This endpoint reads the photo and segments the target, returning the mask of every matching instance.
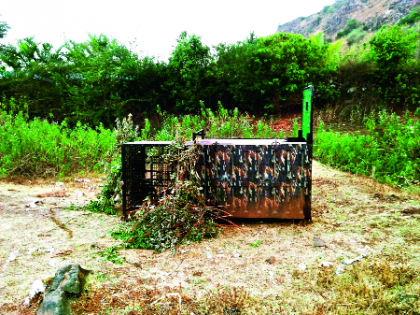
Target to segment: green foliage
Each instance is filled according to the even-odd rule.
[[[170,194],[164,196],[157,205],[151,204],[146,199],[141,209],[132,217],[138,222],[134,225],[131,223],[123,224],[110,234],[117,239],[122,239],[128,248],[137,248],[152,249],[159,252],[170,248],[175,255],[175,246],[179,244],[183,244],[191,242],[200,242],[205,236],[215,237],[223,230],[218,224],[214,223],[214,218],[221,218],[221,210],[212,210],[207,208],[204,197],[201,192],[202,188],[193,180],[178,180],[180,173],[173,177],[173,182],[169,188]],[[162,156],[154,156],[152,151],[149,157],[153,156],[154,159],[159,158],[165,163],[169,165],[173,165],[178,162],[180,166],[179,171],[185,169],[194,163],[196,159],[197,144],[192,145],[186,150],[179,151],[179,148],[182,144],[178,137],[169,148],[168,153]]]
[[[419,99],[418,77],[419,64],[411,59],[416,48],[418,35],[414,30],[405,28],[397,25],[392,26],[383,26],[381,29],[369,42],[371,48],[369,57],[376,63],[376,67],[373,79],[378,87],[378,91],[383,94],[381,98],[393,102],[403,102],[406,104],[416,104]]]
[[[369,42],[372,49],[372,56],[377,62],[379,67],[387,69],[397,66],[401,63],[406,62],[410,56],[412,56],[417,45],[416,41],[419,34],[409,29],[405,29],[397,25],[391,26],[384,25],[381,29]]]
[[[349,34],[358,27],[358,24],[356,20],[354,19],[348,19],[347,21],[347,25],[343,30],[338,32],[336,36],[336,40],[337,40],[348,35]]]
[[[7,32],[10,28],[6,22],[2,21],[0,21],[0,39],[4,38],[7,34]]]
[[[356,56],[361,49],[357,43],[362,41],[365,33],[358,28],[358,23],[353,19],[349,19],[345,28],[338,36],[346,37],[351,49],[341,56],[344,39],[333,43],[321,33],[306,38],[298,34],[277,33],[266,37],[257,38],[253,32],[244,40],[231,45],[218,44],[212,53],[197,35],[180,34],[168,63],[156,61],[154,57],[141,58],[116,40],[102,35],[89,37],[87,41],[79,43],[70,40],[56,49],[49,44],[36,42],[33,37],[21,40],[15,45],[4,46],[0,53],[1,67],[11,67],[13,72],[0,71],[0,90],[5,99],[3,108],[26,112],[30,119],[37,117],[48,118],[52,114],[56,122],[65,120],[72,129],[79,122],[93,127],[103,123],[105,127],[111,127],[117,118],[121,119],[131,113],[136,113],[134,121],[143,121],[141,139],[153,138],[157,132],[148,123],[145,117],[152,119],[158,103],[162,111],[180,114],[198,114],[203,106],[216,112],[220,102],[229,110],[249,111],[260,114],[277,112],[281,107],[297,103],[301,90],[310,81],[316,88],[316,96],[318,104],[325,104],[349,96],[344,92],[355,86],[362,88],[369,87],[369,93],[364,93],[362,102],[369,103],[366,96],[388,102],[416,105],[419,100],[419,76],[420,66],[416,32],[406,27],[383,27],[363,49],[371,52]],[[339,1],[324,10],[336,10],[346,5],[346,1]],[[171,138],[166,127],[160,133],[160,138]],[[310,26],[314,27],[323,19],[319,15]],[[207,125],[209,118],[201,120]],[[173,123],[165,120],[166,126]],[[415,58],[413,48],[417,50]],[[230,127],[226,125],[227,134]]]
[[[335,6],[333,5],[329,6],[324,6],[322,10],[323,13],[330,14],[335,12],[336,10]]]
[[[354,19],[348,19],[346,25],[347,23],[347,28],[351,30],[352,30],[356,28],[357,28],[358,24],[356,20]]]
[[[82,170],[99,170],[98,161],[107,159],[105,154],[115,141],[111,131],[104,128],[101,123],[95,130],[78,123],[74,129],[69,129],[65,120],[60,124],[51,124],[46,120],[37,119],[28,120],[28,116],[21,111],[17,113],[2,111],[0,115],[0,169],[9,175],[46,176],[54,176],[60,173],[66,174]]]
[[[362,41],[366,35],[366,32],[363,31],[359,29],[353,29],[348,35],[346,39],[349,46],[353,45],[354,43],[358,43]]]
[[[401,20],[397,23],[400,25],[409,24],[413,24],[420,20],[420,10],[418,9],[413,9],[410,13],[410,14],[400,19]]]
[[[105,251],[107,252],[100,252],[99,255],[103,257],[103,259],[111,262],[118,265],[121,265],[125,259],[125,257],[121,256],[119,256],[117,250],[120,246],[119,245],[115,245],[110,247]]]
[[[116,127],[113,131],[112,135],[115,140],[109,147],[106,153],[105,158],[102,162],[107,176],[106,181],[100,193],[95,201],[91,201],[86,207],[86,209],[95,212],[102,212],[113,215],[115,212],[113,207],[115,203],[121,203],[122,189],[122,183],[120,182],[122,174],[121,148],[123,143],[138,140],[138,126],[134,126],[132,119],[132,115],[129,115],[128,118],[124,118],[122,121],[116,120]]]
[[[298,124],[297,118],[296,117],[293,121],[293,128],[292,126],[293,130],[293,137],[297,137],[298,136],[298,132],[300,128]]]
[[[200,91],[206,88],[207,79],[212,73],[209,66],[212,61],[212,57],[210,53],[210,48],[203,45],[200,38],[195,35],[188,36],[187,32],[183,31],[177,40],[178,44],[169,59],[168,70],[170,74],[169,79],[165,84],[168,89],[171,89],[173,96],[176,96],[176,107],[181,110],[192,111],[197,109],[199,104]]]
[[[236,107],[232,112],[225,109],[220,102],[218,111],[214,112],[211,109],[201,108],[201,115],[186,115],[179,117],[164,113],[164,120],[160,130],[155,131],[155,135],[154,140],[159,141],[173,141],[177,135],[184,139],[190,140],[192,137],[192,130],[206,129],[206,137],[211,138],[223,137],[226,138],[278,138],[280,139],[285,137],[284,131],[274,132],[265,121],[259,120],[254,127],[250,122],[249,114],[241,115]],[[150,135],[147,140],[153,139]]]
[[[14,68],[12,75],[4,77],[0,80],[0,87],[5,96],[27,99],[30,117],[47,117],[51,112],[58,121],[66,119],[71,126],[79,121],[92,125],[97,125],[101,122],[108,126],[117,118],[121,119],[129,113],[129,107],[138,107],[142,111],[149,110],[158,102],[162,101],[160,93],[166,72],[161,63],[155,63],[152,58],[147,57],[142,59],[115,40],[107,38],[105,35],[95,36],[90,35],[89,40],[83,43],[68,41],[55,51],[51,44],[34,42],[33,37],[18,41],[17,46],[7,45],[0,53],[0,59],[4,65]]]
[[[372,177],[382,182],[398,186],[404,186],[416,184],[420,181],[420,121],[409,120],[408,111],[402,119],[393,113],[390,115],[383,109],[377,116],[373,114],[366,119],[367,134],[340,134],[339,132],[327,131],[323,123],[319,125],[314,153],[323,162],[356,173]]]

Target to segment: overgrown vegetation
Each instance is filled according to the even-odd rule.
[[[221,225],[213,223],[215,218],[221,218],[224,213],[222,210],[214,210],[207,207],[204,197],[201,192],[201,188],[192,175],[188,174],[197,157],[198,144],[194,144],[186,150],[178,150],[183,147],[181,142],[175,141],[169,148],[168,153],[162,156],[153,156],[161,159],[167,165],[173,165],[179,162],[178,173],[173,177],[173,181],[157,205],[145,200],[142,207],[132,215],[135,224],[123,225],[115,231],[111,235],[118,239],[122,239],[128,248],[137,248],[152,249],[156,251],[162,251],[166,249],[171,249],[174,255],[176,245],[200,241],[206,236],[214,237],[222,231]],[[191,180],[179,180],[184,177]],[[154,155],[151,151],[149,158]]]
[[[418,8],[416,8],[411,11],[409,15],[402,18],[400,20],[398,23],[400,25],[409,24],[413,24],[420,20],[420,9]]]
[[[340,52],[340,41],[331,44],[317,36],[306,38],[299,34],[277,33],[269,36],[257,38],[252,32],[247,39],[233,44],[218,44],[211,51],[196,35],[183,32],[177,40],[177,44],[168,62],[157,61],[152,57],[140,57],[119,42],[104,35],[92,36],[83,43],[68,41],[56,49],[47,43],[39,43],[33,38],[22,39],[15,46],[9,45],[2,48],[0,53],[1,69],[0,87],[4,98],[3,105],[8,111],[11,107],[10,101],[14,96],[16,109],[25,111],[30,117],[49,117],[50,112],[58,122],[65,120],[72,128],[79,121],[92,127],[102,123],[107,127],[131,113],[136,124],[155,113],[158,103],[163,112],[195,114],[201,110],[201,102],[206,108],[217,110],[220,101],[225,108],[256,113],[276,113],[280,108],[300,104],[300,92],[308,82],[317,87],[316,97],[318,104],[334,103],[349,98],[346,92],[351,86],[364,87],[369,86],[369,95],[389,103],[411,105],[420,101],[416,88],[418,82],[419,62],[413,53],[418,47],[417,32],[406,26],[383,27],[363,48],[364,33],[355,20],[349,19],[346,27],[336,38],[347,36],[347,42],[356,50],[365,50],[370,53],[362,54],[349,65],[353,51]],[[364,77],[364,81],[349,79],[357,70]],[[384,52],[393,58],[384,58]],[[400,75],[401,81],[395,80]]]
[[[355,173],[373,177],[379,181],[401,187],[404,186],[417,185],[420,181],[420,121],[409,117],[409,110],[405,113],[404,117],[399,117],[394,113],[390,114],[383,108],[378,114],[373,111],[364,119],[366,131],[353,134],[334,132],[332,129],[328,130],[322,121],[318,129],[316,144],[314,152],[320,161]],[[420,116],[420,108],[414,113]]]
[[[101,123],[95,130],[78,122],[74,128],[69,128],[66,121],[59,123],[50,123],[47,119],[42,120],[38,118],[28,121],[28,115],[21,111],[17,113],[12,111],[7,112],[3,110],[0,114],[0,175],[14,175],[18,174],[28,176],[62,176],[66,174],[91,170],[101,171],[99,161],[108,160],[106,154],[115,142],[115,138],[110,130],[104,128]],[[15,104],[12,98],[8,104]]]
[[[358,27],[358,24],[356,20],[354,19],[349,19],[348,18],[347,25],[343,30],[338,32],[336,36],[336,40],[337,40],[349,34]]]

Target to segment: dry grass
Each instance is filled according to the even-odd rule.
[[[73,306],[75,314],[310,314],[414,314],[420,312],[419,295],[419,266],[418,243],[420,239],[419,215],[415,212],[408,218],[402,215],[402,208],[419,200],[419,195],[411,195],[377,183],[372,179],[343,173],[314,162],[313,211],[314,223],[304,226],[292,221],[266,220],[235,220],[245,231],[229,230],[217,238],[179,247],[175,257],[168,251],[159,254],[146,250],[122,250],[118,253],[127,258],[122,266],[103,261],[98,252],[118,242],[105,234],[121,221],[116,217],[61,209],[72,202],[82,203],[90,197],[73,197],[74,192],[81,189],[72,180],[63,188],[72,198],[47,197],[42,206],[27,212],[24,204],[35,199],[35,195],[53,190],[52,185],[40,187],[21,186],[4,182],[0,184],[1,222],[2,231],[0,253],[1,263],[0,314],[23,313],[17,309],[29,292],[30,283],[36,279],[47,279],[53,277],[57,269],[67,263],[78,263],[94,272],[88,278],[87,291]],[[344,265],[343,261],[356,257],[365,246],[371,247],[368,256],[351,265]],[[30,247],[54,246],[54,253],[25,253]],[[55,218],[73,232],[73,238],[51,220],[50,208],[55,208]],[[316,234],[326,243],[327,247],[313,247],[313,238]],[[19,251],[16,261],[4,263],[11,251]],[[320,262],[332,262],[332,268],[320,267]],[[47,265],[50,259],[56,260],[56,266]],[[341,276],[334,272],[339,268],[343,269]],[[56,252],[67,253],[50,258]],[[257,247],[250,245],[258,241],[262,243]],[[305,270],[299,269],[302,264],[306,266]]]

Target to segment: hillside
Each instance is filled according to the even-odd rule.
[[[321,31],[325,34],[325,37],[334,40],[338,32],[346,28],[348,20],[353,19],[360,25],[363,31],[370,32],[380,29],[383,24],[394,24],[410,14],[414,7],[420,5],[420,0],[337,0],[332,6],[325,6],[322,11],[307,17],[301,17],[284,24],[278,26],[277,32],[282,32],[299,33],[305,36]]]

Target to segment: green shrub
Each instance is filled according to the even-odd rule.
[[[352,19],[348,19],[347,21],[347,25],[343,30],[338,32],[336,36],[336,40],[337,40],[343,37],[348,35],[349,33],[358,27],[358,24],[356,20]]]
[[[354,45],[352,44],[357,43],[361,42],[366,35],[366,32],[362,31],[358,29],[355,29],[349,33],[346,39],[349,46]]]
[[[369,131],[363,134],[340,134],[339,132],[327,131],[323,123],[320,124],[316,137],[316,143],[314,152],[320,161],[351,172],[373,177],[379,181],[398,186],[404,186],[416,184],[420,181],[420,148],[418,144],[420,141],[420,121],[415,122],[413,119],[408,119],[408,110],[403,118],[397,117],[394,112],[390,115],[383,109],[377,118],[371,117],[366,119],[366,127]],[[378,127],[383,130],[380,134],[375,128]]]
[[[397,23],[400,25],[409,24],[413,24],[420,20],[420,11],[419,9],[415,9],[411,11],[410,14],[400,19],[401,20]]]
[[[53,123],[37,118],[31,120],[21,111],[17,113],[3,111],[0,115],[0,169],[4,170],[8,175],[47,176],[54,176],[58,174],[67,174],[82,170],[101,170],[98,162],[106,158],[106,153],[115,141],[111,131],[104,128],[101,123],[96,130],[78,123],[75,128],[69,129],[65,120],[60,124]]]

